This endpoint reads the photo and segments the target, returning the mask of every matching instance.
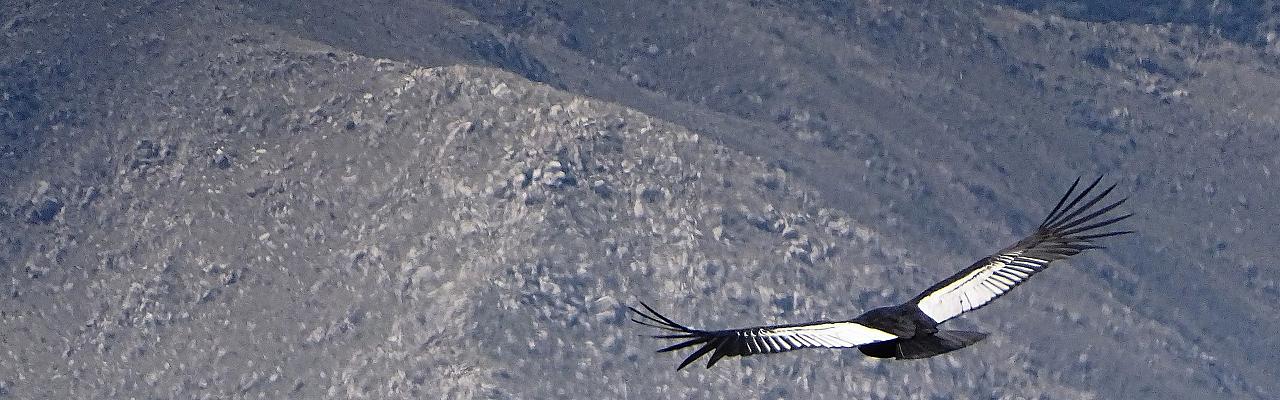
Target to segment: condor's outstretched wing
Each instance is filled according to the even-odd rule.
[[[1033,234],[996,254],[987,257],[928,289],[911,301],[938,324],[968,311],[976,309],[1005,294],[1034,274],[1046,268],[1054,261],[1064,259],[1088,249],[1102,248],[1093,242],[1097,239],[1126,234],[1133,231],[1098,231],[1103,228],[1132,216],[1132,213],[1110,218],[1101,217],[1124,203],[1125,198],[1101,207],[1095,207],[1115,188],[1114,184],[1091,199],[1080,204],[1099,183],[1101,176],[1078,194],[1073,193],[1080,182],[1079,177]]]
[[[710,368],[723,357],[775,353],[807,348],[841,348],[854,347],[865,344],[896,339],[896,335],[852,322],[831,322],[823,321],[804,324],[769,326],[713,331],[707,331],[687,328],[658,313],[646,304],[640,303],[648,313],[628,307],[633,312],[643,319],[631,319],[636,323],[669,331],[674,333],[652,337],[666,339],[683,339],[683,341],[657,351],[667,352],[700,345],[702,346],[687,357],[676,369],[680,370],[706,354],[712,353],[705,367]]]

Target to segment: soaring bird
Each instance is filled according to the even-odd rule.
[[[827,321],[721,330],[703,330],[686,327],[661,314],[642,302],[644,311],[628,307],[639,318],[633,317],[634,323],[669,331],[653,338],[681,340],[673,345],[660,349],[659,354],[701,345],[678,365],[677,371],[708,354],[707,369],[725,357],[776,353],[807,348],[843,348],[856,347],[867,356],[880,358],[913,359],[926,358],[964,348],[985,338],[988,333],[953,330],[939,330],[939,325],[966,312],[980,308],[1008,292],[1054,262],[1090,249],[1103,248],[1095,243],[1097,239],[1133,233],[1129,230],[1110,231],[1102,229],[1130,217],[1132,213],[1115,216],[1104,216],[1124,203],[1123,199],[1098,207],[1116,186],[1111,186],[1086,201],[1088,196],[1101,180],[1101,176],[1077,194],[1078,178],[1034,232],[1011,246],[978,261],[950,277],[932,286],[904,304],[873,309],[853,319],[842,321]]]

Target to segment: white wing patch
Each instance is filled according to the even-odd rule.
[[[681,369],[703,356],[710,354],[707,363],[708,369],[723,357],[775,353],[806,348],[844,348],[897,339],[896,335],[851,321],[837,322],[822,321],[805,324],[765,326],[723,330],[702,330],[688,328],[660,314],[642,302],[645,311],[627,307],[637,316],[632,321],[647,326],[664,330],[670,334],[656,335],[652,337],[663,339],[677,339],[682,341],[659,350],[659,354],[691,347],[697,348],[678,365],[676,369]]]
[[[917,304],[920,309],[933,320],[940,323],[982,306],[1009,291],[1017,285],[1023,282],[1033,274],[1045,268],[1052,260],[1021,255],[1023,251],[1019,250],[994,256],[983,266],[920,299]]]
[[[817,324],[783,327],[769,327],[743,330],[738,332],[746,342],[750,353],[769,353],[816,347],[837,348],[854,347],[865,344],[896,339],[896,335],[852,322],[833,322]]]

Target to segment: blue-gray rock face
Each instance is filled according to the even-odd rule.
[[[0,398],[1275,398],[1280,392],[1280,317],[1280,253],[1275,249],[1278,155],[1276,47],[1263,31],[1243,40],[1205,24],[1113,17],[1100,24],[1060,6],[1011,2],[1021,9],[968,1],[923,6],[875,2],[612,2],[581,8],[550,2],[321,2],[184,3],[25,2],[0,7]],[[804,351],[721,361],[714,370],[670,368],[679,361],[627,320],[625,305],[646,301],[683,322],[711,329],[853,317],[871,308],[895,304],[1029,232],[1074,178],[1098,174],[1118,182],[1136,216],[1125,223],[1140,232],[1045,271],[1005,297],[945,326],[992,333],[979,344],[925,361],[882,361],[851,351]]]

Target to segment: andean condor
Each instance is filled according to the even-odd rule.
[[[1081,203],[1100,181],[1100,177],[1077,194],[1073,193],[1081,180],[1076,180],[1034,233],[1002,251],[982,259],[956,274],[934,285],[904,304],[874,309],[848,321],[820,321],[801,324],[766,326],[724,330],[703,330],[688,328],[660,314],[646,304],[641,303],[647,313],[628,306],[639,318],[631,318],[636,323],[672,332],[654,338],[683,340],[657,352],[667,352],[701,345],[676,368],[681,369],[703,356],[710,354],[706,367],[710,367],[724,357],[775,353],[806,348],[839,348],[858,347],[861,352],[871,357],[905,359],[926,358],[966,347],[985,338],[987,333],[938,329],[939,324],[982,306],[1003,295],[1052,263],[1090,249],[1103,248],[1093,243],[1097,239],[1131,233],[1127,230],[1099,231],[1103,228],[1130,217],[1132,213],[1111,217],[1102,217],[1125,202],[1123,198],[1103,207],[1095,207],[1114,189],[1113,185],[1085,202]]]

